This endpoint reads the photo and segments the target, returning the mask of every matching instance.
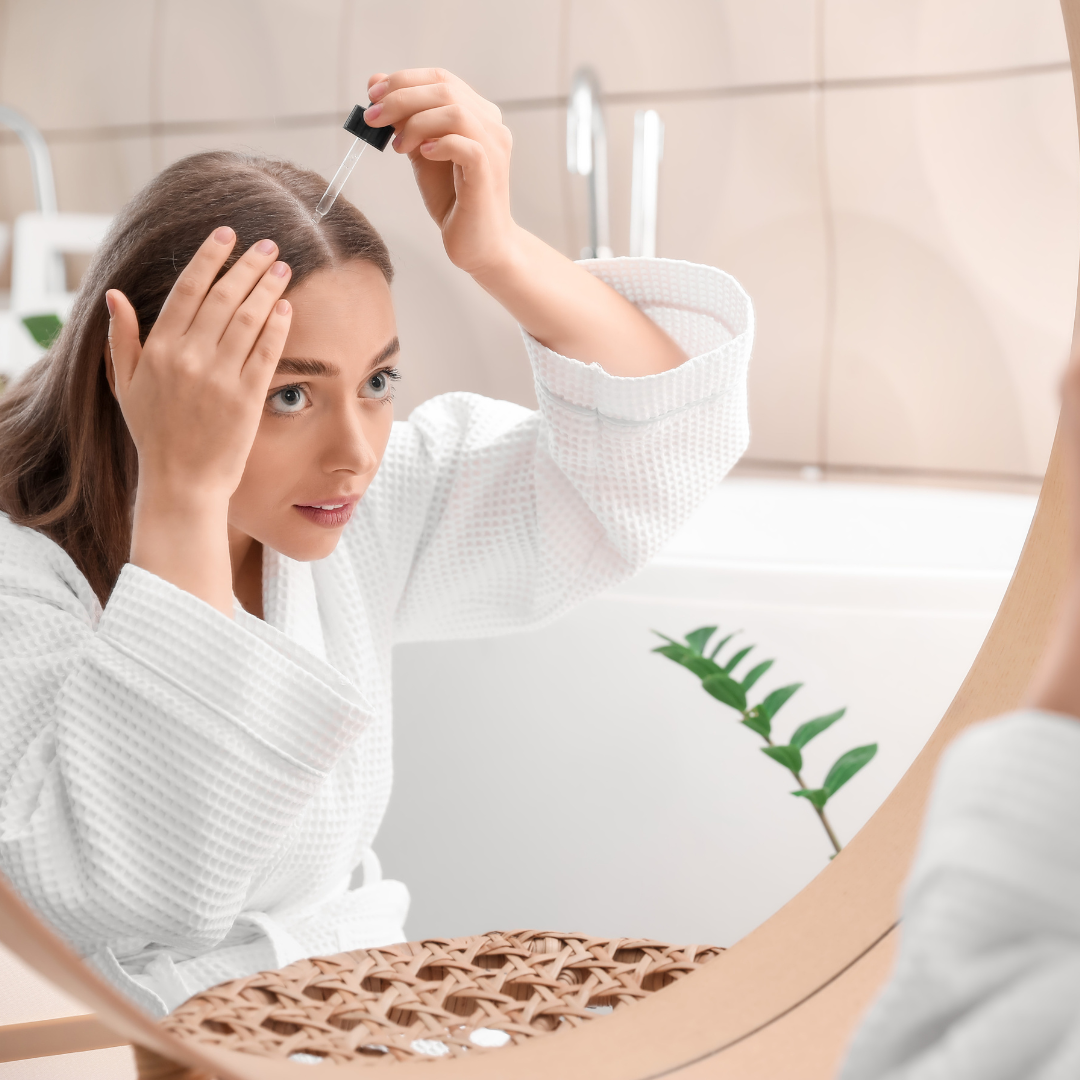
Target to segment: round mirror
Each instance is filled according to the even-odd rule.
[[[658,256],[716,264],[736,275],[754,298],[759,328],[750,384],[751,448],[732,476],[636,579],[536,632],[492,640],[409,644],[396,654],[396,789],[377,846],[388,874],[407,880],[415,897],[409,936],[455,935],[521,924],[744,946],[643,1008],[640,1022],[617,1016],[566,1043],[583,1075],[650,1075],[719,1051],[781,1016],[812,1029],[816,1015],[851,1017],[885,972],[891,913],[937,749],[958,725],[1010,705],[1039,646],[1053,580],[1056,526],[1052,483],[1024,566],[966,687],[924,758],[869,827],[823,877],[832,850],[813,813],[732,710],[704,692],[694,675],[656,654],[654,630],[677,639],[704,625],[755,651],[742,664],[774,659],[755,692],[804,683],[776,719],[777,730],[847,707],[805,754],[812,785],[849,745],[877,743],[880,752],[829,807],[839,841],[849,842],[892,792],[944,716],[994,620],[1031,522],[1056,423],[1056,380],[1071,340],[1078,256],[1076,120],[1065,30],[1054,0],[889,4],[776,0],[751,5],[681,0],[661,12],[637,2],[341,4],[328,27],[303,4],[245,9],[165,3],[118,23],[71,4],[61,47],[46,6],[8,3],[3,100],[36,121],[52,154],[60,210],[108,216],[165,163],[208,146],[253,147],[332,172],[347,140],[338,127],[372,69],[440,62],[499,103],[515,136],[514,204],[520,222],[570,255],[602,246],[595,175],[567,169],[567,128],[576,76],[588,70],[606,135],[606,236],[616,256],[639,250],[652,219]],[[345,191],[386,234],[400,269],[396,296],[406,354],[401,413],[433,393],[462,389],[534,403],[517,330],[500,308],[448,265],[402,161],[368,160]],[[37,198],[23,138],[9,131],[0,136],[0,221],[12,221]],[[51,272],[59,316],[94,240],[92,221]],[[554,1043],[519,1054],[520,1076],[549,1074],[564,1054]],[[116,47],[118,24],[138,70],[102,68],[99,56]],[[654,131],[655,217],[644,195],[646,131]],[[186,79],[195,54],[222,73],[210,86]],[[2,372],[23,329],[5,312]],[[0,229],[0,290],[16,285]],[[846,1027],[820,1053],[832,1062]]]

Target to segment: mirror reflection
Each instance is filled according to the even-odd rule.
[[[1078,255],[1076,118],[1064,31],[1057,3],[859,5],[832,1],[667,5],[662,19],[639,3],[376,6],[357,0],[316,19],[304,5],[58,5],[8,0],[0,93],[0,369],[9,402],[45,350],[84,348],[92,389],[107,332],[112,346],[92,403],[131,429],[140,467],[112,463],[119,507],[136,503],[136,536],[51,572],[79,599],[67,617],[89,619],[128,559],[150,578],[116,631],[119,653],[164,681],[150,687],[87,647],[46,693],[56,727],[3,735],[25,775],[9,770],[5,870],[51,895],[34,830],[48,827],[39,787],[73,792],[95,754],[111,769],[115,717],[143,709],[205,732],[224,711],[282,725],[268,740],[282,760],[310,752],[310,717],[336,717],[319,760],[275,777],[262,762],[247,793],[230,735],[206,790],[231,793],[239,820],[273,788],[299,821],[312,797],[302,776],[330,772],[343,722],[362,751],[343,787],[332,887],[376,897],[364,934],[300,923],[326,898],[281,888],[294,852],[244,875],[227,853],[176,846],[170,904],[204,871],[245,895],[227,925],[194,924],[163,950],[164,929],[139,924],[99,941],[98,966],[153,1012],[240,970],[183,968],[210,943],[248,950],[251,971],[317,952],[522,926],[731,945],[775,911],[826,866],[835,844],[736,710],[652,649],[704,626],[746,649],[738,677],[767,659],[752,699],[801,683],[773,724],[779,742],[811,719],[847,712],[803,747],[808,789],[852,746],[879,749],[827,807],[838,845],[852,838],[910,765],[956,692],[993,618],[1026,534],[1057,421],[1057,387],[1071,334]],[[172,337],[147,338],[181,264],[203,259],[200,302],[235,249],[239,297],[266,295],[261,318],[285,362],[266,385],[275,430],[206,464],[200,394],[135,379],[142,361],[177,354],[201,307],[179,305]],[[341,122],[355,104],[380,103],[402,131],[426,105],[401,95],[449,84],[494,169],[462,228],[450,219],[471,163],[419,147],[448,133],[418,124],[403,147],[364,151],[323,223],[258,253],[267,206],[276,222],[317,199],[354,144]],[[205,491],[232,497],[219,577],[168,477],[185,452]],[[121,769],[108,786],[111,809],[87,796],[76,830],[98,830],[121,879],[135,810]],[[386,495],[344,571],[328,556],[378,471]],[[524,446],[496,499],[467,490],[510,444]],[[713,352],[731,371],[708,385],[677,389],[678,370]],[[655,270],[604,269],[591,278],[561,259],[672,259]],[[221,613],[253,637],[249,671],[231,657]],[[602,381],[651,378],[677,388],[662,402]],[[212,705],[202,716],[179,689],[197,668]],[[84,743],[86,703],[100,691],[100,738]],[[136,66],[101,65],[120,32]],[[739,386],[751,336],[746,444]],[[317,437],[286,417],[323,408]],[[169,182],[132,210],[128,200],[162,174]],[[349,481],[311,489],[303,467]],[[387,75],[435,63],[449,78]],[[525,574],[531,544],[555,571]],[[521,527],[511,543],[484,547],[495,528]],[[172,436],[159,407],[184,400]],[[297,164],[276,172],[251,162],[263,154]],[[141,780],[157,793],[170,785],[165,767]],[[174,588],[218,612],[176,606]],[[35,737],[59,765],[32,762]],[[86,919],[57,900],[52,920]],[[409,433],[390,431],[419,408]]]

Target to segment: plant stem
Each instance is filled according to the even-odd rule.
[[[819,808],[811,802],[814,809],[828,837],[834,848],[835,854],[839,854],[841,846],[826,816],[823,808]],[[808,790],[806,785],[799,773],[789,769],[801,790]],[[771,747],[776,745],[769,736],[763,736],[767,744]]]
[[[834,847],[836,855],[840,852],[841,846],[825,814],[824,808],[813,807],[818,816],[830,840]],[[801,789],[806,790],[806,786],[799,774],[792,772]]]

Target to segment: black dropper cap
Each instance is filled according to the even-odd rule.
[[[353,107],[343,126],[347,131],[382,152],[388,144],[394,133],[393,126],[375,127],[369,126],[363,119],[365,107],[358,104]]]

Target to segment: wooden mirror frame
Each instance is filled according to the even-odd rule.
[[[1065,570],[1065,530],[1060,437],[1053,448],[1031,528],[1007,592],[978,655],[945,716],[908,772],[868,823],[828,867],[780,911],[731,948],[721,959],[640,1003],[595,1024],[477,1057],[393,1065],[389,1075],[405,1080],[650,1080],[677,1075],[682,1080],[828,1080],[834,1075],[855,1025],[890,971],[897,935],[898,901],[916,845],[928,792],[942,748],[965,726],[1015,707],[1045,644]],[[182,1067],[161,1064],[160,1077],[183,1076],[237,1080],[292,1080],[311,1076],[310,1065],[266,1059],[179,1042],[94,973],[38,920],[6,883],[0,882],[0,941],[48,979],[82,1001],[97,1015],[0,1028],[0,1060],[64,1053],[132,1042]],[[1080,0],[1061,0],[1080,114]],[[353,1076],[370,1065],[320,1066]]]

